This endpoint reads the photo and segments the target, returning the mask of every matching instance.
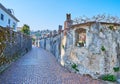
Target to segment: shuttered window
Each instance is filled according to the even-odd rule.
[[[5,15],[1,14],[1,20],[4,20],[4,16]]]

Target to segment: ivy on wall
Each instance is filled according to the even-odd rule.
[[[19,57],[21,53],[26,52],[25,50],[27,50],[27,51],[31,49],[32,44],[32,40],[30,36],[25,35],[19,32],[15,32],[10,29],[11,28],[6,28],[0,27],[0,66],[4,64],[9,63],[13,61]],[[24,45],[20,45],[22,44],[29,44],[25,46]],[[12,48],[12,52],[11,50]]]
[[[10,29],[6,28],[4,28],[0,27],[0,65],[1,65],[5,63],[9,61],[8,60],[3,54],[3,52],[6,47],[6,42],[9,41],[10,41]]]

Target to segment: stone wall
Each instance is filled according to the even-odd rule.
[[[119,55],[120,46],[119,48],[120,42],[120,38],[119,40],[120,34],[120,26],[116,26],[103,24],[105,25],[98,23],[94,23],[86,29],[86,41],[87,45],[83,47],[77,47],[73,41],[73,45],[69,45],[69,43],[67,42],[66,43],[68,47],[66,48],[68,49],[64,49],[64,53],[65,52],[62,56],[62,61],[64,66],[68,68],[69,70],[74,71],[74,69],[72,67],[73,64],[76,64],[79,71],[78,73],[83,74],[88,74],[92,76],[93,78],[97,78],[101,75],[106,74],[115,74],[113,67],[118,67],[120,66],[119,64],[120,58],[119,60],[120,54]],[[68,42],[70,40],[69,37],[67,36],[63,38],[65,39],[69,39]],[[73,38],[75,38],[75,34],[72,34]],[[71,30],[75,33],[75,30]],[[109,28],[112,27],[113,27],[113,29]],[[101,49],[104,48],[104,50]]]
[[[63,34],[53,37],[49,38],[41,39],[40,44],[41,47],[47,50],[55,55],[55,56],[59,62],[69,70],[75,72],[76,72],[76,69],[72,67],[72,66],[76,64],[77,66],[78,71],[77,73],[84,75],[89,75],[95,79],[105,74],[116,74],[113,69],[115,67],[120,67],[120,30],[120,26],[112,24],[102,24],[98,22],[95,22],[88,26],[85,25],[84,27],[82,24],[82,27],[77,26],[77,28],[71,28],[68,32],[67,30],[66,35],[63,35]],[[86,31],[86,42],[84,47],[77,46],[75,42],[79,39],[76,39],[76,35],[79,35],[75,33],[76,29],[82,28],[83,26]]]
[[[41,39],[40,42],[40,47],[45,49],[50,52],[55,56],[58,61],[60,61],[61,49],[61,36],[63,35],[59,34],[58,35],[48,38]]]
[[[11,30],[8,28],[4,28],[0,27],[0,66],[4,65],[5,64],[10,63],[15,59],[16,59],[20,56],[21,56],[26,53],[32,49],[32,41],[30,36],[25,36],[27,35],[22,34],[19,32],[15,32]]]

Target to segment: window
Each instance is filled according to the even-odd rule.
[[[16,25],[13,21],[13,29],[15,29]]]
[[[8,24],[10,24],[10,19],[8,19]]]
[[[1,14],[1,20],[4,20],[4,16],[5,15]]]

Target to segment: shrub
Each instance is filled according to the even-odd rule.
[[[119,67],[115,67],[112,69],[116,72],[118,72],[120,69]]]
[[[73,64],[71,65],[74,70],[78,72],[80,71],[76,68],[79,67],[75,64]]]
[[[102,51],[105,51],[105,47],[103,45],[101,48]]]
[[[63,50],[64,49],[64,45],[62,45]]]
[[[101,32],[104,30],[100,29],[100,33]]]
[[[110,31],[111,30],[114,30],[114,26],[109,26]]]
[[[114,82],[116,81],[116,77],[114,75],[106,74],[108,75],[104,75],[102,78],[102,80]]]
[[[0,57],[0,65],[2,65],[6,63],[7,62],[7,58],[5,57]]]

